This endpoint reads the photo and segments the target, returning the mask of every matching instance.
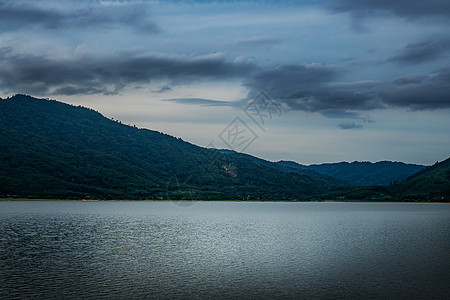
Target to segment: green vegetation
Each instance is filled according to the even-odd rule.
[[[425,199],[429,201],[433,201],[450,202],[450,158],[449,158],[441,162],[425,168],[417,173],[409,177],[405,180],[392,185],[390,189],[392,196],[399,199],[407,201],[420,201]]]
[[[307,200],[374,201],[449,201],[450,189],[450,164],[449,160],[424,169],[403,181],[386,186],[372,186],[356,187],[340,179],[351,180],[343,175],[335,175],[338,179],[291,163],[274,163],[228,150],[207,149],[193,145],[182,140],[159,132],[121,124],[121,122],[108,119],[97,112],[80,106],[76,107],[53,100],[39,99],[23,95],[17,95],[7,99],[0,99],[0,198],[55,199],[138,199],[161,200],[165,199],[182,200],[198,199],[207,200],[266,200],[289,201]],[[365,173],[375,172],[374,177],[381,177],[372,169],[362,169],[355,173],[362,178]]]
[[[392,183],[406,179],[410,175],[414,174],[424,168],[426,166],[413,164],[407,164],[400,162],[382,161],[374,163],[368,162],[357,162],[357,161],[350,163],[347,162],[316,164],[308,166],[289,161],[280,161],[278,164],[304,170],[310,170],[336,178],[350,182],[351,184],[364,186],[379,185],[388,185]]]
[[[316,173],[312,176],[288,169],[281,170],[276,164],[231,152],[202,148],[159,132],[128,126],[106,118],[90,109],[68,105],[52,100],[38,99],[22,95],[0,100],[0,197],[88,199],[242,199],[281,200],[310,199],[322,193],[346,185],[338,180]]]
[[[349,190],[343,190],[339,192],[334,191],[326,193],[319,197],[349,201],[361,200],[364,201],[420,201],[446,202],[450,202],[450,158],[445,160],[432,166],[426,167],[417,173],[402,181],[394,183],[388,186],[371,186],[359,187]]]

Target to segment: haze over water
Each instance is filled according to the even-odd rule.
[[[191,298],[403,298],[447,298],[450,290],[450,226],[450,206],[443,204],[381,203],[286,203],[198,202],[187,208],[181,208],[170,202],[0,202],[0,299],[35,298],[90,298],[94,299]]]

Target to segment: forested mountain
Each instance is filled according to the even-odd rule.
[[[306,166],[284,161],[275,163],[233,151],[202,148],[160,132],[128,126],[104,117],[99,113],[87,108],[65,104],[54,100],[38,99],[23,94],[0,100],[0,197],[56,198],[71,199],[185,199],[288,200],[351,200],[402,201],[450,201],[450,159],[429,167],[390,162],[368,163],[343,163]],[[422,169],[406,179],[387,186],[373,186],[390,182],[411,173],[416,169]],[[360,187],[353,186],[349,183],[372,185]]]
[[[38,99],[23,94],[0,100],[0,197],[64,198],[73,199],[87,198],[104,199],[272,199],[310,199],[320,194],[345,188],[346,184],[338,180],[313,172],[303,172],[237,153],[201,148],[174,137],[155,131],[128,126],[104,117],[99,113],[87,108],[65,104],[54,100]]]
[[[402,181],[394,183],[388,186],[365,186],[352,189],[350,191],[338,192],[339,193],[332,192],[325,195],[326,198],[350,201],[422,201],[445,202],[450,202],[450,157],[445,160],[437,163],[432,166],[429,166],[414,174]]]
[[[432,201],[439,201],[450,202],[450,157],[445,160],[425,168],[417,173],[409,177],[405,180],[392,185],[391,191],[394,197],[404,200],[419,200],[426,199]]]
[[[406,179],[409,176],[423,169],[426,166],[414,164],[406,164],[402,162],[381,161],[376,163],[355,161],[350,163],[349,162],[329,163],[309,165],[308,166],[289,161],[279,161],[278,164],[304,170],[310,170],[342,180],[347,181],[355,185],[388,185],[392,183]]]

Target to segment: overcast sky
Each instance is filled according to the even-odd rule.
[[[293,160],[304,164],[355,160],[370,161],[389,160],[428,164],[448,158],[450,152],[450,0],[284,1],[0,1],[0,97],[21,93],[94,108],[107,117],[121,120],[126,123],[164,132],[198,145],[233,149],[271,160]]]

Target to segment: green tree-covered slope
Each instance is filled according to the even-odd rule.
[[[394,197],[404,200],[422,200],[450,202],[450,158],[448,158],[441,162],[425,168],[417,173],[409,177],[404,181],[396,183],[390,187],[391,192]]]
[[[450,202],[450,158],[425,168],[404,180],[387,186],[367,186],[350,189],[349,191],[337,192],[332,192],[325,195],[327,198],[346,200],[371,201],[422,201],[445,202]]]
[[[17,95],[0,101],[0,197],[62,198],[131,199],[271,199],[311,199],[323,193],[344,189],[345,183],[317,173],[307,173],[287,168],[281,168],[276,164],[248,156],[195,146],[180,139],[155,131],[128,126],[104,117],[99,113],[83,107],[77,107],[52,100],[38,99],[23,95]]]
[[[309,165],[308,166],[289,161],[280,161],[278,164],[306,170],[310,170],[358,185],[388,185],[394,182],[406,179],[409,176],[423,169],[426,166],[414,164],[406,164],[402,162],[381,161],[376,163],[366,162],[350,162],[329,163]]]

